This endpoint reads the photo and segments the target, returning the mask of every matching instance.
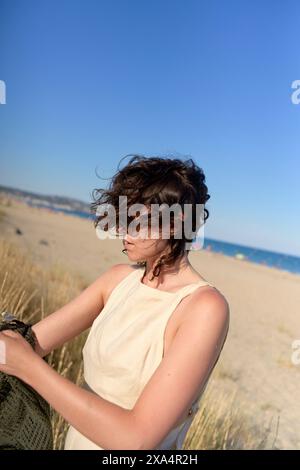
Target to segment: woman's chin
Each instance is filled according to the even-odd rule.
[[[126,250],[125,253],[128,257],[129,259],[134,260],[137,258],[133,255],[135,254],[130,251],[132,250]]]
[[[139,257],[133,253],[128,251],[127,250],[127,255],[130,260],[134,261],[138,261],[139,259]]]
[[[144,258],[140,258],[142,257],[136,253],[133,252],[129,250],[128,249],[126,253],[127,255],[129,260],[134,261],[132,262],[144,261]]]

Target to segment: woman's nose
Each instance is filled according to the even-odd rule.
[[[127,233],[124,235],[124,239],[129,242],[132,243],[135,241],[135,238],[131,236]]]

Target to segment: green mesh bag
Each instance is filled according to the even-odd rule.
[[[53,440],[50,410],[50,405],[31,387],[20,379],[0,371],[0,450],[53,450]],[[3,319],[0,319],[0,331],[11,329],[21,334],[30,344],[34,348],[36,339],[30,324],[26,324],[18,320],[9,313],[4,312]]]

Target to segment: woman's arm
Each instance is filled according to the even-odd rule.
[[[40,321],[33,325],[32,329],[36,335],[37,341],[35,350],[39,356],[43,357],[53,350],[61,346],[91,326],[94,320],[103,308],[107,297],[114,286],[119,280],[120,274],[124,269],[124,264],[118,264],[113,266],[102,274],[90,285],[75,298],[65,305]]]

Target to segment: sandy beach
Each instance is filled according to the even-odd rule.
[[[230,306],[231,318],[229,334],[217,367],[223,372],[218,382],[218,387],[237,388],[240,394],[256,416],[280,417],[276,447],[282,449],[300,449],[300,409],[298,400],[300,385],[300,365],[293,364],[291,357],[293,352],[292,342],[300,337],[300,276],[276,269],[204,250],[190,252],[189,258],[191,263],[203,277],[213,284],[224,294]],[[17,244],[39,265],[49,267],[54,263],[60,263],[66,268],[79,274],[90,282],[94,280],[105,270],[114,264],[130,262],[123,252],[122,240],[100,240],[97,236],[92,221],[44,209],[30,207],[20,202],[14,201],[10,207],[2,207],[6,214],[0,223],[0,236]],[[17,229],[23,232],[18,234]]]

